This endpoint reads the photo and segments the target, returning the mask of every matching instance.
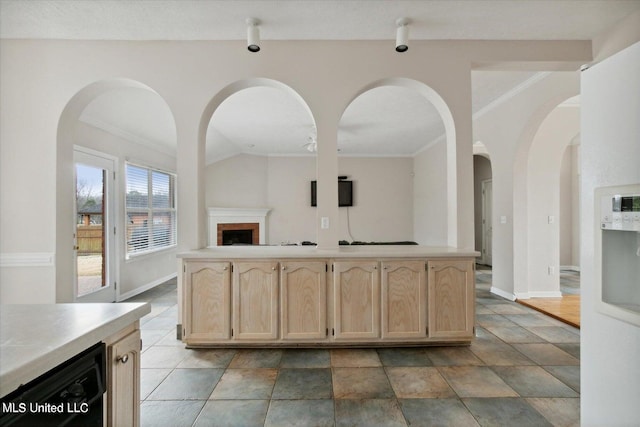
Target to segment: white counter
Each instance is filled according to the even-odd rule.
[[[147,303],[94,303],[90,304],[48,304],[26,305],[1,305],[0,310],[0,398],[86,349],[128,326],[150,312],[152,307]]]
[[[480,253],[471,249],[461,249],[450,247],[437,247],[414,245],[349,245],[327,250],[319,249],[314,246],[249,246],[224,246],[195,250],[178,254],[178,258],[189,259],[239,259],[282,258],[413,258],[441,258],[474,257],[480,256]]]

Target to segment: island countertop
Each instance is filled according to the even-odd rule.
[[[350,245],[340,246],[335,249],[319,249],[314,246],[288,245],[278,246],[239,245],[235,246],[223,246],[194,250],[178,254],[178,258],[187,259],[239,259],[290,258],[330,258],[334,259],[363,258],[443,258],[476,257],[481,254],[473,249],[462,249],[450,247],[437,247],[417,245]]]
[[[148,303],[71,303],[65,304],[4,305],[0,306],[0,398],[86,349],[128,326],[150,312],[151,308]]]

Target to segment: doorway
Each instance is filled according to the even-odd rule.
[[[112,302],[116,301],[115,258],[115,230],[114,210],[115,171],[116,163],[115,158],[92,150],[76,147],[74,153],[75,190],[74,217],[75,221],[74,236],[74,301],[79,302]]]
[[[475,250],[481,254],[476,260],[478,265],[485,266],[490,270],[492,266],[493,234],[493,230],[492,207],[493,203],[492,170],[490,158],[484,154],[474,154],[473,160],[474,182],[474,218],[475,240]],[[480,147],[481,142],[477,142],[474,146],[474,151],[485,146]]]

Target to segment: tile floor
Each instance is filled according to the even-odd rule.
[[[580,273],[575,271],[569,270],[560,270],[560,290],[563,295],[580,295]]]
[[[141,426],[332,426],[403,426],[407,425],[496,426],[579,426],[580,368],[579,364],[580,342],[579,330],[520,305],[493,295],[489,292],[491,272],[479,269],[477,277],[476,337],[471,346],[373,349],[276,349],[260,350],[210,349],[190,350],[174,338],[177,313],[175,281],[167,282],[128,301],[151,301],[152,312],[141,320],[143,343],[141,393]]]

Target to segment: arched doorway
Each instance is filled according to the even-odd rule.
[[[438,93],[422,82],[401,78],[389,78],[369,84],[356,94],[345,108],[338,127],[338,143],[339,175],[351,177],[359,188],[355,190],[357,205],[345,209],[341,214],[341,239],[360,241],[394,241],[411,240],[424,245],[457,246],[456,157],[456,145],[454,123],[449,109]]]
[[[306,103],[299,94],[283,83],[268,79],[250,79],[232,83],[215,96],[207,107],[201,127],[204,132],[206,158],[205,171],[205,203],[208,209],[208,246],[227,244],[271,244],[314,243],[316,239],[315,211],[310,202],[310,184],[316,177],[317,134],[313,117]]]
[[[172,252],[156,253],[152,250],[146,251],[144,259],[126,262],[129,258],[130,227],[125,213],[127,205],[123,190],[126,186],[126,165],[132,161],[166,170],[175,170],[176,144],[175,124],[169,107],[158,93],[142,83],[127,79],[113,79],[93,83],[77,92],[66,105],[58,124],[57,153],[57,222],[58,226],[56,268],[58,302],[87,301],[116,301],[139,292],[139,288],[171,275],[175,275],[175,269],[167,261],[176,255]],[[83,195],[78,192],[80,180],[91,181],[93,175],[100,178],[100,184],[91,183],[92,191]],[[93,228],[90,247],[82,243],[81,228]],[[95,284],[88,287],[82,269],[89,260],[91,269],[89,279]],[[99,206],[101,219],[85,208],[92,204]],[[152,207],[141,208],[140,214],[148,214]],[[175,246],[175,233],[172,241],[168,241],[167,248]],[[92,194],[98,190],[103,196],[94,199]],[[151,207],[151,191],[145,200]],[[156,233],[148,230],[149,236],[157,237]]]

